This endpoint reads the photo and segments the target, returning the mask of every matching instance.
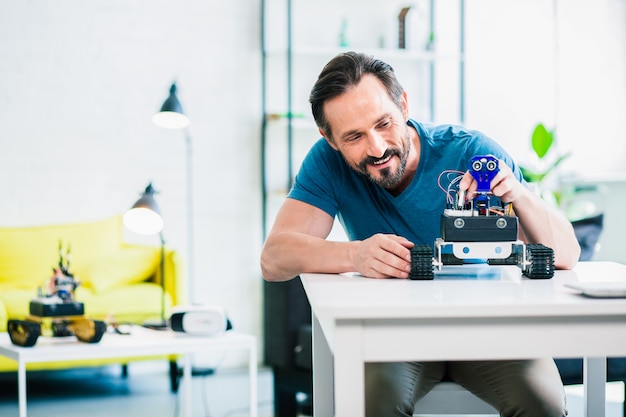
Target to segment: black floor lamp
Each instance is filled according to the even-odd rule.
[[[145,321],[143,326],[158,329],[164,329],[168,327],[165,311],[165,243],[163,236],[163,230],[164,222],[160,214],[159,208],[154,197],[156,191],[150,182],[140,197],[124,215],[123,220],[124,225],[131,231],[140,235],[159,235],[160,243],[160,274],[161,296],[161,308],[159,321]]]
[[[182,129],[184,133],[186,148],[186,171],[187,225],[187,281],[188,289],[187,294],[189,294],[191,299],[189,300],[193,305],[194,287],[193,289],[194,279],[194,229],[193,202],[192,161],[192,142],[188,127],[189,123],[189,119],[184,113],[180,102],[176,94],[177,88],[175,82],[170,86],[169,95],[161,107],[159,112],[155,114],[152,118],[153,123],[159,127],[169,129]]]
[[[187,208],[187,281],[189,300],[190,304],[194,304],[194,240],[193,192],[192,142],[188,127],[189,125],[189,119],[184,113],[180,102],[176,94],[177,88],[175,83],[172,83],[169,91],[169,95],[161,107],[159,112],[155,114],[152,118],[153,123],[157,126],[162,128],[183,130],[186,147],[186,186]],[[206,376],[214,373],[214,369],[210,368],[198,368],[194,366],[192,369],[192,375],[197,376]]]

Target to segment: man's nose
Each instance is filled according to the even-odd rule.
[[[373,133],[368,136],[368,155],[377,158],[381,158],[385,153],[387,149],[387,145],[383,137],[377,133]]]

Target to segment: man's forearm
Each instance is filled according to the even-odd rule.
[[[314,273],[340,273],[352,271],[353,267],[349,260],[348,250],[352,242],[335,242],[302,233],[286,232],[270,238],[266,242],[261,255],[261,265],[263,276],[267,281],[287,281],[305,272]]]
[[[562,213],[548,206],[535,195],[528,195],[525,202],[515,204],[515,211],[520,221],[520,225],[526,241],[529,243],[541,243],[553,249],[555,258],[555,267],[559,269],[572,269],[576,264],[580,254],[580,247],[578,243],[571,224]]]

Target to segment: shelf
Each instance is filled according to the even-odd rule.
[[[338,54],[350,51],[357,51],[372,55],[384,61],[434,62],[447,61],[458,62],[464,59],[464,54],[441,54],[433,51],[409,49],[373,48],[358,48],[342,47],[333,48],[309,46],[291,48],[291,56],[297,58],[301,57],[318,58],[327,60]],[[283,48],[275,48],[266,50],[266,56],[269,60],[274,57],[283,57],[287,54],[288,50]]]
[[[313,129],[317,132],[317,125],[312,117],[293,117],[291,120],[291,126],[295,129],[302,129],[306,130]],[[266,115],[267,122],[271,124],[276,126],[287,127],[290,120],[285,116],[275,113],[270,113]]]
[[[290,188],[301,163],[310,148],[320,137],[318,129],[312,117],[309,101],[310,91],[323,67],[334,57],[343,52],[356,51],[370,55],[391,65],[396,75],[409,97],[411,108],[411,117],[421,121],[438,120],[446,121],[459,120],[460,125],[464,118],[464,0],[454,5],[443,1],[436,5],[436,0],[418,0],[412,3],[412,19],[407,31],[408,49],[398,49],[398,12],[407,5],[402,0],[381,0],[363,3],[358,0],[347,0],[340,2],[324,0],[313,2],[306,0],[262,0],[262,37],[263,129],[261,133],[262,161],[263,235],[266,236],[277,209],[276,204],[283,200],[276,195],[285,195]],[[458,36],[449,24],[458,20]],[[350,44],[344,47],[338,45],[347,39]],[[435,33],[435,44],[428,43]],[[426,45],[435,47],[432,51]]]

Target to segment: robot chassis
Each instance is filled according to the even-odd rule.
[[[469,163],[469,171],[478,184],[476,197],[465,205],[463,193],[457,193],[457,203],[445,209],[441,216],[441,237],[435,240],[434,249],[427,245],[415,245],[411,251],[411,270],[409,278],[415,280],[432,280],[434,276],[434,268],[441,270],[444,265],[461,265],[475,259],[486,259],[489,265],[517,265],[525,276],[532,279],[548,279],[554,276],[554,253],[552,249],[541,244],[525,244],[517,239],[518,231],[518,220],[516,216],[506,215],[506,209],[496,196],[491,195],[490,184],[492,180],[499,171],[498,160],[490,155],[472,157]]]
[[[29,314],[24,320],[14,319],[9,319],[7,326],[10,339],[13,344],[24,347],[31,347],[35,345],[39,336],[43,335],[56,337],[69,336],[75,336],[79,341],[87,343],[98,343],[101,339],[107,328],[106,324],[102,321],[90,319],[84,315],[84,304],[74,300],[74,290],[78,287],[79,283],[69,270],[69,249],[64,259],[61,243],[59,247],[60,258],[58,267],[53,268],[54,273],[48,283],[48,287],[45,295],[40,289],[38,297],[30,301]]]

